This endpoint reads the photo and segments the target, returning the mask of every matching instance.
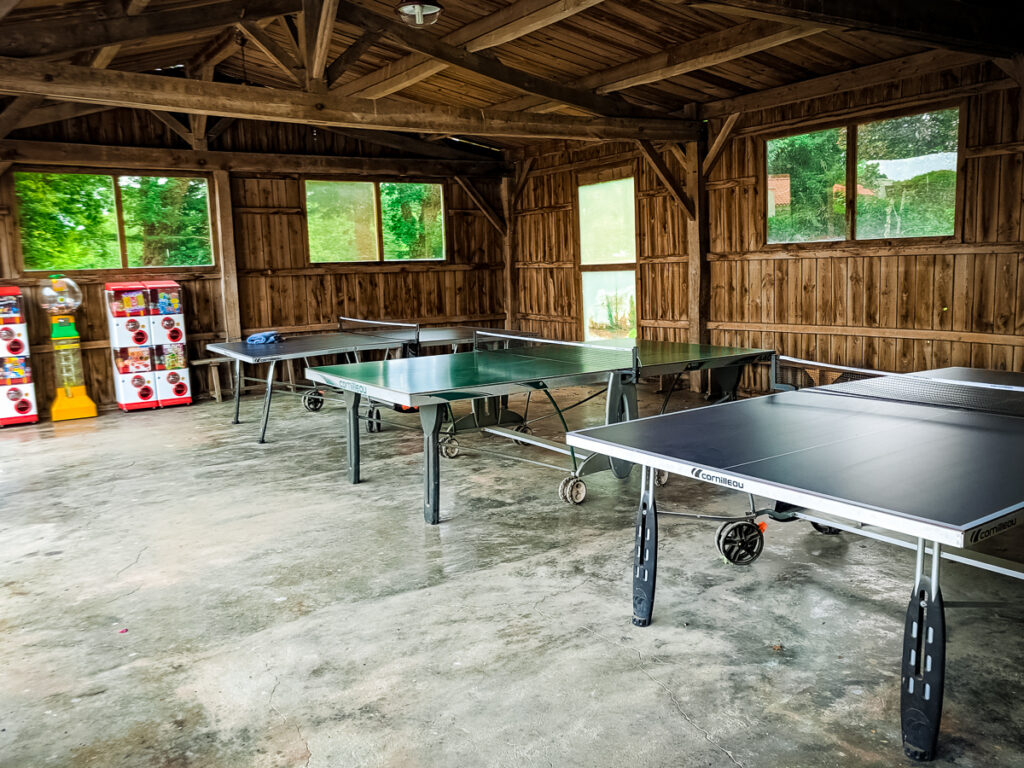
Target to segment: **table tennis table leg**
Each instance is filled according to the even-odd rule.
[[[260,437],[258,441],[261,444],[265,443],[265,436],[269,419],[270,410],[273,391],[273,377],[276,365],[276,361],[270,361],[266,381],[266,387],[262,418]]]
[[[636,533],[636,541],[633,576],[633,624],[641,627],[648,626],[651,622],[655,592],[658,539],[657,513],[655,499],[655,468],[642,467],[642,487],[640,504],[637,512]]]
[[[232,423],[236,424],[240,423],[239,420],[240,398],[242,382],[242,361],[236,358],[234,366],[234,417]]]
[[[941,546],[932,542],[931,576],[924,575],[926,541],[918,538],[915,587],[907,611],[904,638],[901,683],[901,729],[904,752],[912,760],[927,761],[935,757],[943,701],[946,635],[943,602],[939,585],[939,571],[941,559]]]
[[[440,456],[439,439],[443,410],[441,406],[435,405],[420,406],[420,418],[424,436],[424,519],[428,524],[435,525],[440,522]]]
[[[346,441],[347,451],[348,476],[350,484],[358,484],[360,480],[360,445],[359,410],[361,394],[349,391],[345,391],[342,396],[346,407],[347,427],[347,437]]]

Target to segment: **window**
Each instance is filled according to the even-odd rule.
[[[911,237],[947,236],[954,235],[959,109],[949,109],[769,140],[767,144],[767,226],[769,243]],[[856,206],[847,216],[847,178],[854,178]]]
[[[307,179],[305,186],[308,236],[311,262],[317,263],[392,260],[444,260],[445,244],[442,188],[439,184],[317,181]]]
[[[204,266],[213,264],[207,182],[204,178],[73,173],[17,172],[13,176],[18,200],[22,250],[25,270],[67,270],[149,267]]]
[[[582,185],[578,187],[584,331],[584,339],[636,338],[636,285],[635,278],[636,246],[634,182],[631,177],[618,180]]]

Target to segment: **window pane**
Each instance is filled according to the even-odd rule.
[[[122,213],[128,262],[129,267],[153,267],[209,265],[213,263],[210,230],[207,181],[199,178],[149,176],[119,176],[118,183],[121,194]]]
[[[380,183],[381,220],[383,229],[383,252],[385,260],[431,259],[441,260],[445,258],[442,187],[438,184]]]
[[[374,199],[374,184],[367,182],[305,181],[308,235],[311,263],[362,261],[374,261],[378,260],[376,213]]]
[[[631,270],[616,271],[582,272],[585,340],[591,340],[617,338],[636,338],[635,272]]]
[[[636,263],[634,182],[632,178],[579,186],[581,264],[586,265],[621,263]]]
[[[112,177],[106,175],[41,173],[16,172],[13,177],[17,194],[22,246],[25,268],[31,270],[60,270],[117,268],[121,266]]]
[[[845,239],[845,209],[846,129],[840,128],[769,140],[767,146],[768,243],[778,243]]]
[[[959,109],[953,109],[864,124],[857,129],[857,185],[856,236],[861,239],[952,235],[954,230],[958,124]]]

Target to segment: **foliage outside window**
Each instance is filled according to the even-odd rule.
[[[584,332],[585,339],[637,338],[635,266],[636,255],[635,200],[634,179],[626,178],[614,181],[582,185],[578,187]],[[623,265],[624,269],[608,269],[608,265]]]
[[[192,177],[30,172],[15,172],[14,181],[18,204],[24,265],[27,270],[68,270],[152,267],[204,266],[213,264],[210,230],[207,183],[205,179]]]
[[[443,260],[445,256],[444,222],[442,188],[439,184],[317,181],[307,179],[305,188],[308,236],[311,262],[318,263],[394,260]]]
[[[885,238],[948,236],[954,234],[957,149],[959,109],[951,109],[768,140],[767,145],[767,218],[769,243]],[[855,154],[856,207],[847,218],[847,165]],[[855,148],[855,153],[848,152],[848,145]]]

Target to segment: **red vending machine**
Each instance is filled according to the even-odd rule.
[[[111,345],[116,397],[119,407],[124,411],[158,407],[154,374],[152,340],[147,291],[141,282],[105,283],[105,290],[109,336]]]
[[[27,327],[22,309],[22,297],[19,287],[0,287],[0,427],[17,424],[33,423],[39,420],[29,362],[29,348]]]
[[[187,361],[185,323],[180,285],[173,281],[146,281],[142,283],[146,290],[154,348],[154,374],[159,405],[166,406],[188,404],[192,402]]]

